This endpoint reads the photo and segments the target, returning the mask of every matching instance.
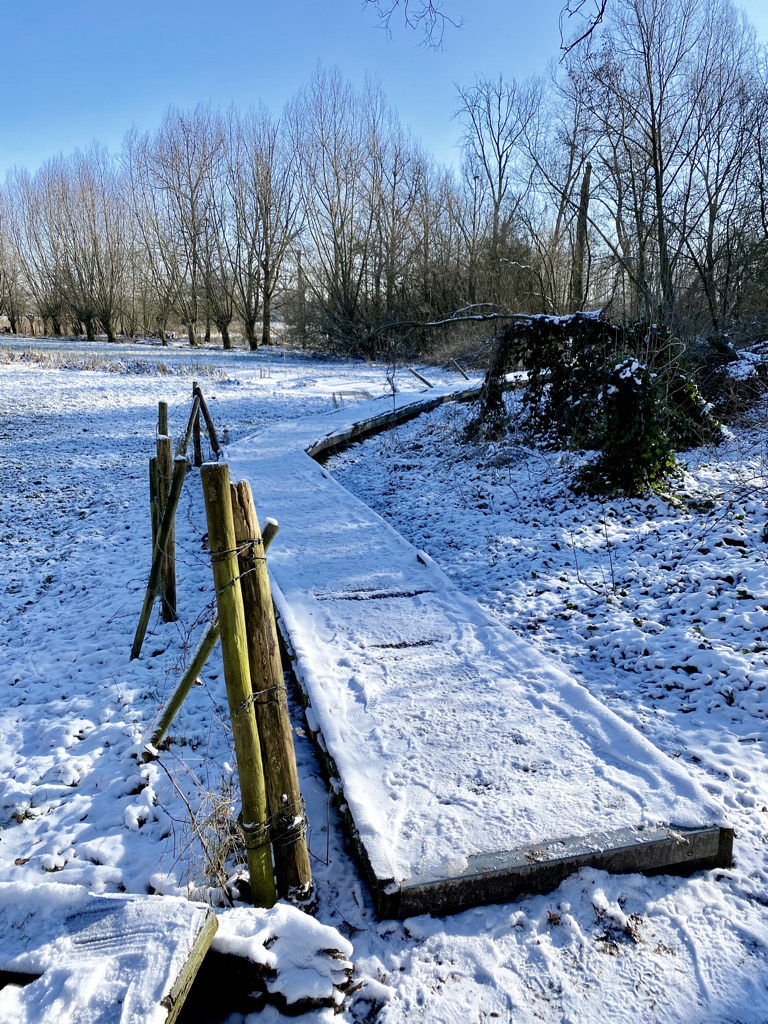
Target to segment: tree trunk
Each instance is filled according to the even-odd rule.
[[[229,322],[227,321],[216,322],[221,333],[223,349],[229,351],[232,347],[231,339],[228,328]]]
[[[187,325],[187,329],[189,342],[190,347],[197,347],[198,343],[196,331],[196,324],[194,321],[190,321]]]
[[[261,339],[262,345],[269,345],[271,342],[271,294],[265,291],[263,295],[262,326],[262,337]]]
[[[587,163],[582,181],[577,220],[576,238],[573,256],[570,305],[572,313],[579,310],[585,302],[584,271],[584,266],[587,238],[587,220],[590,192],[591,164]]]
[[[255,328],[255,319],[247,318],[244,324],[247,342],[251,351],[256,351],[259,347],[259,343]]]
[[[108,342],[112,343],[116,343],[117,339],[111,319],[106,319],[104,323],[105,332],[107,335]]]

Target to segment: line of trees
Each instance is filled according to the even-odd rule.
[[[0,308],[13,332],[24,333],[36,317],[49,333],[119,336],[185,330],[191,346],[214,331],[228,348],[236,331],[254,348],[271,342],[278,318],[296,339],[350,353],[380,356],[394,344],[429,345],[431,336],[416,326],[480,303],[517,311],[559,313],[610,305],[612,317],[665,322],[681,337],[721,339],[735,324],[747,322],[768,305],[768,60],[746,19],[729,0],[614,0],[597,35],[570,50],[560,66],[525,82],[485,75],[458,91],[456,112],[463,138],[461,170],[441,168],[407,132],[375,83],[357,90],[336,70],[320,67],[278,118],[267,110],[170,109],[155,133],[130,132],[116,157],[99,146],[50,160],[34,174],[15,169],[0,192]]]

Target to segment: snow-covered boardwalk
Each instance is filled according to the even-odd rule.
[[[377,910],[390,917],[450,908],[552,887],[584,863],[613,870],[686,870],[730,864],[732,834],[711,800],[680,764],[669,759],[566,674],[459,592],[427,555],[418,552],[375,513],[339,485],[310,455],[353,433],[357,424],[421,400],[448,397],[436,388],[427,395],[381,399],[329,414],[279,423],[227,449],[231,478],[250,481],[260,518],[277,517],[282,530],[269,555],[275,599],[299,679],[311,705],[308,718],[319,733],[354,828]]]

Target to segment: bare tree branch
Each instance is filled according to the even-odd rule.
[[[454,20],[443,12],[443,0],[365,0],[365,4],[373,4],[383,27],[390,33],[390,23],[396,11],[400,8],[406,26],[412,29],[421,29],[423,45],[437,49],[441,48],[446,26],[460,27],[462,23]]]
[[[602,21],[608,4],[608,0],[567,0],[561,11],[559,20],[561,40],[562,60],[575,48],[581,43],[590,39],[595,30]],[[586,22],[585,28],[577,37],[566,43],[565,38],[565,29],[568,21],[575,16]],[[590,3],[594,4],[594,11],[590,14],[584,14],[584,8]]]

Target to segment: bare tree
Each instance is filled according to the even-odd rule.
[[[527,189],[527,180],[520,161],[523,151],[522,142],[534,109],[533,92],[528,88],[522,88],[513,80],[507,83],[500,74],[495,80],[479,78],[473,87],[459,90],[460,106],[457,113],[464,126],[464,142],[473,167],[486,184],[491,218],[488,258],[488,280],[486,300],[496,303],[502,300],[502,259],[506,258],[516,212],[522,193]]]
[[[380,22],[389,33],[394,16],[400,13],[406,26],[421,31],[423,44],[438,49],[442,44],[447,25],[457,27],[462,23],[445,14],[443,0],[365,0],[366,3],[373,4],[379,16]],[[561,49],[565,56],[573,49],[589,40],[603,20],[608,6],[608,0],[567,0],[560,14]]]
[[[352,348],[365,342],[370,326],[366,321],[363,302],[368,277],[374,221],[365,183],[368,154],[364,114],[360,98],[337,70],[318,68],[309,84],[291,105],[289,116],[295,144],[301,153],[300,177],[305,226],[303,250],[306,285],[316,312],[316,328],[327,336]]]
[[[190,345],[197,345],[197,329],[203,296],[206,259],[205,245],[211,238],[207,202],[211,189],[210,178],[215,175],[222,156],[223,128],[220,117],[207,106],[201,104],[188,114],[172,107],[166,114],[155,137],[130,133],[124,148],[125,161],[131,184],[135,222],[148,254],[148,261],[158,293],[186,326]]]
[[[57,205],[55,180],[50,173],[50,168],[43,167],[34,178],[24,169],[15,169],[9,173],[3,193],[4,221],[13,259],[20,270],[38,313],[46,328],[50,325],[53,335],[61,336],[66,309],[61,283],[61,265],[60,240],[53,226],[55,219],[53,215]]]

